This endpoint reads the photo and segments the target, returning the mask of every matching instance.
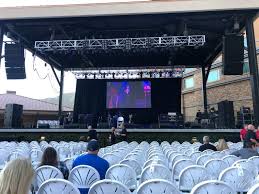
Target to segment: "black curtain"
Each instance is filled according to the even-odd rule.
[[[101,115],[105,113],[106,107],[106,80],[77,80],[76,93],[75,97],[74,110],[74,122],[78,122],[78,115],[81,114],[90,114]]]

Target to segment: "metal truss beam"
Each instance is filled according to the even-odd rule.
[[[176,36],[154,37],[127,38],[103,39],[94,39],[72,40],[62,40],[40,41],[35,41],[35,46],[33,47],[37,50],[43,51],[64,50],[76,50],[80,49],[93,50],[107,50],[111,49],[128,50],[138,48],[143,48],[141,49],[150,48],[158,48],[177,47],[186,46],[190,47],[199,46],[203,46],[205,43],[205,35],[191,35],[189,36]]]

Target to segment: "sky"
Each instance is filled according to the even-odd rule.
[[[6,91],[15,91],[19,95],[37,99],[42,99],[50,97],[55,97],[59,95],[59,86],[49,65],[45,65],[45,62],[36,57],[35,61],[34,58],[30,52],[26,51],[25,56],[26,79],[22,80],[7,80],[5,70],[5,62],[4,57],[1,61],[0,68],[0,94],[6,93]],[[17,6],[43,5],[66,4],[94,3],[118,2],[141,1],[139,0],[40,0],[0,0],[0,7]],[[76,80],[73,74],[66,71],[64,81],[64,93],[68,93],[75,92]],[[8,40],[6,36],[4,40]],[[4,54],[4,52],[1,53]]]

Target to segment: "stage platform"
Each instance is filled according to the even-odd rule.
[[[157,128],[159,129],[127,129],[128,132],[137,133],[184,133],[239,133],[240,131],[240,129],[191,129],[187,128],[183,129],[161,129]],[[83,133],[88,132],[88,129],[76,129],[78,128],[72,129],[55,128],[49,129],[42,129],[38,128],[30,129],[26,128],[22,129],[10,129],[2,128],[1,130],[0,128],[0,133]],[[112,130],[110,129],[97,129],[96,128],[97,132],[104,133],[108,133]]]

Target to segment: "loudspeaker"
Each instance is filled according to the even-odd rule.
[[[15,104],[6,104],[4,115],[4,127],[7,128],[21,128],[22,126],[22,121],[23,105]]]
[[[17,43],[13,43],[11,44],[5,44],[5,63],[6,73],[7,79],[24,79],[26,78],[25,67],[24,48],[21,44]]]
[[[218,103],[218,110],[219,118],[218,116],[219,123],[218,123],[220,128],[235,128],[235,123],[234,110],[233,101],[229,101],[225,100],[227,101],[222,101]]]
[[[226,75],[241,75],[243,74],[244,56],[244,37],[243,35],[239,35],[233,34],[231,35],[227,35],[223,37],[223,74]]]

